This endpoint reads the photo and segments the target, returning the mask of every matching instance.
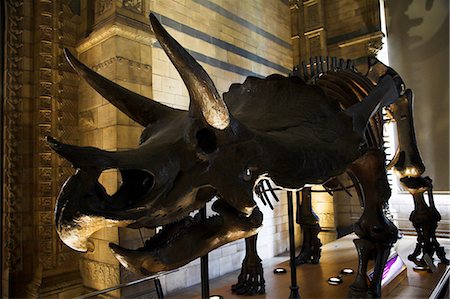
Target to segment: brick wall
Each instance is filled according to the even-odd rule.
[[[249,75],[258,76],[265,76],[274,73],[288,74],[292,67],[292,53],[289,32],[289,19],[286,15],[288,7],[280,1],[244,1],[238,2],[199,0],[190,1],[152,1],[150,8],[168,30],[202,65],[211,77],[220,93],[227,91],[230,83],[241,82]],[[187,91],[178,74],[161,48],[156,43],[153,48],[153,91],[154,99],[177,108],[187,108],[189,103]]]

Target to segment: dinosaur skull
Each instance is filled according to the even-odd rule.
[[[242,146],[242,141],[248,143],[249,132],[230,116],[226,106],[206,72],[162,27],[153,15],[150,16],[153,28],[160,43],[180,73],[189,91],[191,102],[189,111],[173,109],[131,92],[92,71],[76,59],[69,51],[65,50],[66,58],[75,70],[95,89],[119,109],[145,127],[138,148],[130,151],[111,152],[89,147],[80,147],[62,143],[48,136],[47,141],[54,150],[73,164],[77,170],[75,175],[69,178],[62,188],[56,204],[55,217],[57,232],[64,243],[75,250],[86,251],[88,237],[101,228],[110,227],[154,228],[160,226],[165,226],[159,233],[145,243],[144,247],[137,250],[127,250],[111,243],[111,248],[118,259],[127,267],[142,273],[153,273],[177,267],[228,242],[255,234],[262,223],[262,215],[257,208],[252,196],[253,185],[257,177],[249,159],[255,156],[254,151]],[[123,181],[115,194],[109,196],[105,189],[98,181],[100,174],[107,169],[118,169]],[[211,208],[219,214],[205,220],[189,216],[194,211],[204,207],[206,203],[214,198],[218,198]]]

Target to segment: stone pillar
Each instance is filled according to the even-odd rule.
[[[22,199],[20,191],[24,181],[23,176],[16,171],[20,166],[20,154],[18,141],[23,125],[20,119],[22,110],[19,103],[25,102],[23,92],[24,84],[22,79],[26,69],[18,55],[24,52],[24,33],[23,22],[31,20],[30,16],[24,18],[25,10],[23,1],[8,0],[1,4],[5,6],[5,45],[4,49],[5,53],[4,68],[3,110],[1,116],[3,121],[2,148],[3,154],[2,173],[2,245],[2,292],[1,297],[7,298],[13,290],[11,286],[14,274],[18,276],[23,273],[23,252],[22,241],[18,234],[22,234],[22,220],[19,207]]]
[[[291,36],[293,48],[293,60],[294,66],[300,65],[302,61],[306,56],[306,48],[304,32],[304,21],[303,17],[304,11],[303,3],[299,0],[290,0],[289,4],[291,15]]]
[[[151,45],[154,40],[150,28],[148,19],[149,3],[142,1],[128,1],[96,0],[95,4],[94,21],[92,30],[88,36],[80,42],[76,50],[81,61],[103,76],[135,92],[147,97],[152,98],[152,50]],[[79,84],[79,112],[80,144],[84,146],[93,146],[112,151],[125,150],[137,147],[140,135],[143,128],[118,110],[85,82]],[[138,230],[111,228],[106,228],[95,233],[90,239],[90,249],[81,259],[80,265],[84,284],[89,288],[98,290],[113,286],[135,278],[131,273],[120,269],[119,263],[114,257],[108,247],[110,242],[119,243],[125,247],[136,248],[144,245]],[[116,170],[108,170],[103,172],[99,179],[100,183],[104,186],[109,194],[113,194],[120,185],[120,173]],[[107,293],[108,296],[117,297],[123,296],[122,290]],[[154,232],[141,229],[142,237],[147,237]]]
[[[325,23],[324,0],[290,0],[292,28],[292,36],[294,48],[294,65],[299,65],[303,61],[308,63],[309,59],[318,56],[327,56],[327,37]]]
[[[327,56],[327,44],[326,39],[327,39],[324,16],[324,5],[323,0],[311,0],[303,2],[304,22],[304,31],[306,47],[306,59],[312,58],[316,56]]]
[[[31,107],[33,114],[30,118],[32,126],[31,130],[33,137],[31,145],[34,161],[32,165],[33,183],[31,202],[32,217],[28,216],[26,222],[30,222],[30,228],[34,235],[33,246],[26,251],[33,254],[33,279],[27,286],[27,297],[46,297],[58,294],[64,297],[70,297],[83,291],[78,269],[78,255],[59,240],[54,225],[54,205],[59,191],[59,187],[73,172],[71,165],[52,152],[45,140],[45,136],[49,135],[69,143],[77,143],[77,87],[78,81],[74,73],[64,60],[62,51],[64,47],[73,47],[77,41],[77,25],[80,21],[76,11],[61,1],[42,0],[34,2],[33,6],[28,2],[30,13],[34,14],[32,30],[34,42],[31,55],[33,71],[32,79],[33,101]]]
[[[3,209],[2,222],[4,226],[2,256],[3,282],[2,295],[6,297],[49,297],[57,293],[64,297],[70,297],[81,292],[81,280],[79,275],[77,254],[62,244],[56,234],[53,221],[53,209],[60,185],[71,173],[71,167],[52,153],[44,141],[45,135],[51,135],[72,143],[77,143],[76,92],[77,80],[73,73],[63,61],[61,49],[65,46],[71,47],[76,43],[78,16],[66,2],[49,0],[29,1],[11,1],[6,1],[8,25],[6,34],[7,54],[5,89],[6,95],[4,115],[4,162]]]

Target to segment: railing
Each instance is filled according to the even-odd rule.
[[[180,270],[178,269],[173,270],[153,275],[136,280],[129,282],[124,283],[111,287],[81,295],[73,299],[80,299],[91,298],[96,297],[100,295],[104,295],[112,292],[141,284],[150,281],[154,280],[155,287],[154,292],[156,296],[154,298],[160,299],[164,299],[164,296],[159,278],[165,275],[177,272]],[[145,296],[145,298],[149,298],[150,294],[151,293],[147,293],[149,296]],[[138,296],[128,297],[129,298],[134,298]],[[140,297],[145,294],[140,294],[139,293]]]

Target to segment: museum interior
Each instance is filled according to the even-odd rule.
[[[6,0],[1,2],[2,74],[1,244],[2,298],[251,298],[402,298],[448,298],[450,274],[449,77],[449,1],[443,0]],[[378,104],[370,109],[358,134],[345,128],[359,128],[356,116],[360,104],[376,98]],[[390,103],[378,98],[396,92]],[[147,203],[143,194],[155,194],[159,190]],[[294,104],[285,95],[295,94]]]

